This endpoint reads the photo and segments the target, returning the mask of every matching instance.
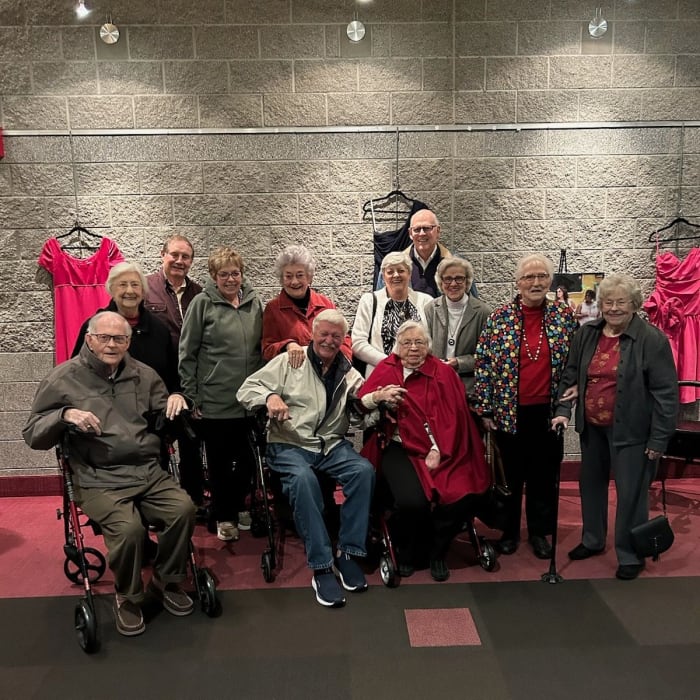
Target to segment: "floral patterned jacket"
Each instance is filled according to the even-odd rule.
[[[479,415],[492,418],[499,430],[514,434],[517,430],[516,419],[518,403],[520,349],[523,321],[519,295],[514,301],[497,308],[490,316],[481,334],[475,353],[475,379],[473,408]],[[565,303],[546,300],[545,305],[545,333],[550,350],[551,364],[551,389],[552,411],[556,400],[558,384],[566,362],[572,336],[577,327],[577,323],[570,307]]]

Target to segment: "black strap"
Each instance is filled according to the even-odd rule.
[[[375,292],[372,292],[372,297],[373,305],[371,318],[370,323],[368,329],[368,335],[367,340],[371,345],[371,335],[373,322],[376,314],[377,304],[377,298]]]

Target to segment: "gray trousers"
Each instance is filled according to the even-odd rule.
[[[134,603],[142,603],[144,592],[141,571],[146,528],[144,523],[157,527],[158,549],[153,569],[160,580],[167,583],[185,580],[189,544],[195,524],[195,508],[188,494],[178,486],[174,479],[158,465],[145,470],[146,477],[141,485],[120,488],[76,488],[76,499],[84,513],[101,527],[104,540],[108,553],[108,564],[114,575],[116,591]]]
[[[615,547],[619,565],[630,565],[643,563],[632,547],[630,530],[637,525],[646,522],[649,517],[649,504],[648,491],[656,470],[656,463],[646,457],[644,444],[620,447],[614,446],[612,440],[612,427],[600,427],[586,424],[581,435],[581,447],[582,459],[580,479],[580,487],[583,527],[582,543],[589,549],[599,550],[604,548],[608,529],[608,502],[609,482],[611,470],[616,485],[617,503],[615,522]]]

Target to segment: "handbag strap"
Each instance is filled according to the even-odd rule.
[[[491,431],[487,431],[486,436],[486,440],[487,460],[491,468],[492,484],[498,483],[506,489],[509,489],[506,478],[500,451]],[[500,482],[498,479],[500,476]]]
[[[666,497],[665,484],[665,478],[663,475],[660,480],[661,480],[662,498],[662,504],[664,517],[667,517]]]

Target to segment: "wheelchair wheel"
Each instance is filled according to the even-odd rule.
[[[496,568],[497,560],[495,549],[491,543],[484,539],[481,543],[482,554],[479,557],[479,565],[486,571],[492,571]]]
[[[198,590],[200,598],[200,603],[202,611],[209,617],[216,617],[221,614],[221,605],[217,595],[215,581],[210,571],[206,568],[198,569]]]
[[[81,599],[75,608],[74,615],[74,622],[79,644],[82,650],[86,653],[90,654],[96,652],[98,648],[97,629],[97,625],[95,613],[89,604],[86,599]]]
[[[381,580],[386,587],[393,588],[398,586],[399,578],[396,568],[389,554],[382,554],[379,563],[379,569]]]
[[[89,547],[84,547],[83,553],[88,580],[91,584],[96,583],[102,576],[106,569],[106,561],[104,556],[99,550]],[[80,554],[77,549],[70,553],[67,552],[67,556],[64,562],[64,574],[74,584],[83,585],[83,576],[79,560]]]
[[[265,582],[270,583],[275,580],[273,568],[272,557],[271,552],[266,551],[262,553],[261,562],[261,566]]]

